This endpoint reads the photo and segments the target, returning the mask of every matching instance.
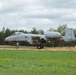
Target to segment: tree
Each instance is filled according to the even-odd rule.
[[[3,34],[5,31],[5,27],[3,27],[1,31]]]
[[[7,37],[11,35],[11,33],[10,35],[11,30],[7,28],[5,31],[5,37]]]
[[[41,28],[40,30],[38,30],[39,35],[40,34],[44,34],[44,32]]]
[[[34,29],[30,31],[32,32],[30,33],[34,34],[38,34],[38,32],[36,28],[32,28]]]
[[[3,27],[0,33],[0,44],[4,44],[5,32],[5,28]]]
[[[59,25],[57,28],[57,31],[61,33],[63,36],[65,33],[65,29],[67,28],[67,24],[63,25]]]
[[[47,31],[54,31],[52,32],[56,31],[58,31],[53,28],[51,28]]]
[[[75,38],[76,36],[76,29],[75,27],[74,32]]]

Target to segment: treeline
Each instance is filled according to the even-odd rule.
[[[4,45],[4,39],[9,36],[16,32],[21,32],[25,33],[29,34],[27,33],[40,34],[44,34],[44,30],[40,29],[42,30],[38,30],[35,28],[33,28],[30,32],[25,30],[10,30],[8,27],[7,29],[4,27],[3,27],[0,32],[0,45]],[[50,47],[57,46],[75,46],[76,44],[76,42],[69,42],[65,43],[63,40],[63,42],[57,41],[51,41],[50,43],[46,43],[45,46],[52,46]],[[60,25],[56,28],[58,29],[51,28],[47,31],[55,31],[60,32],[64,37],[65,33],[65,29],[68,28],[66,24],[64,25]],[[76,29],[74,29],[74,32],[76,38]]]

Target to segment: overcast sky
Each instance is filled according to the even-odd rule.
[[[76,28],[76,0],[0,0],[0,29],[4,27],[6,28],[15,29],[13,30],[18,29],[30,30],[29,31],[33,28],[35,27],[35,28],[39,29],[48,30],[50,28],[56,28],[59,26],[57,25],[67,24],[68,27],[72,28]]]

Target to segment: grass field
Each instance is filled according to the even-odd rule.
[[[76,51],[49,51],[43,50],[45,51],[38,50],[34,51],[36,50],[0,50],[0,75],[76,75]]]

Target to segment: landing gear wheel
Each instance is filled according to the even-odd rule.
[[[38,46],[37,44],[37,49],[43,49],[44,47],[44,45],[43,44],[39,44]]]

